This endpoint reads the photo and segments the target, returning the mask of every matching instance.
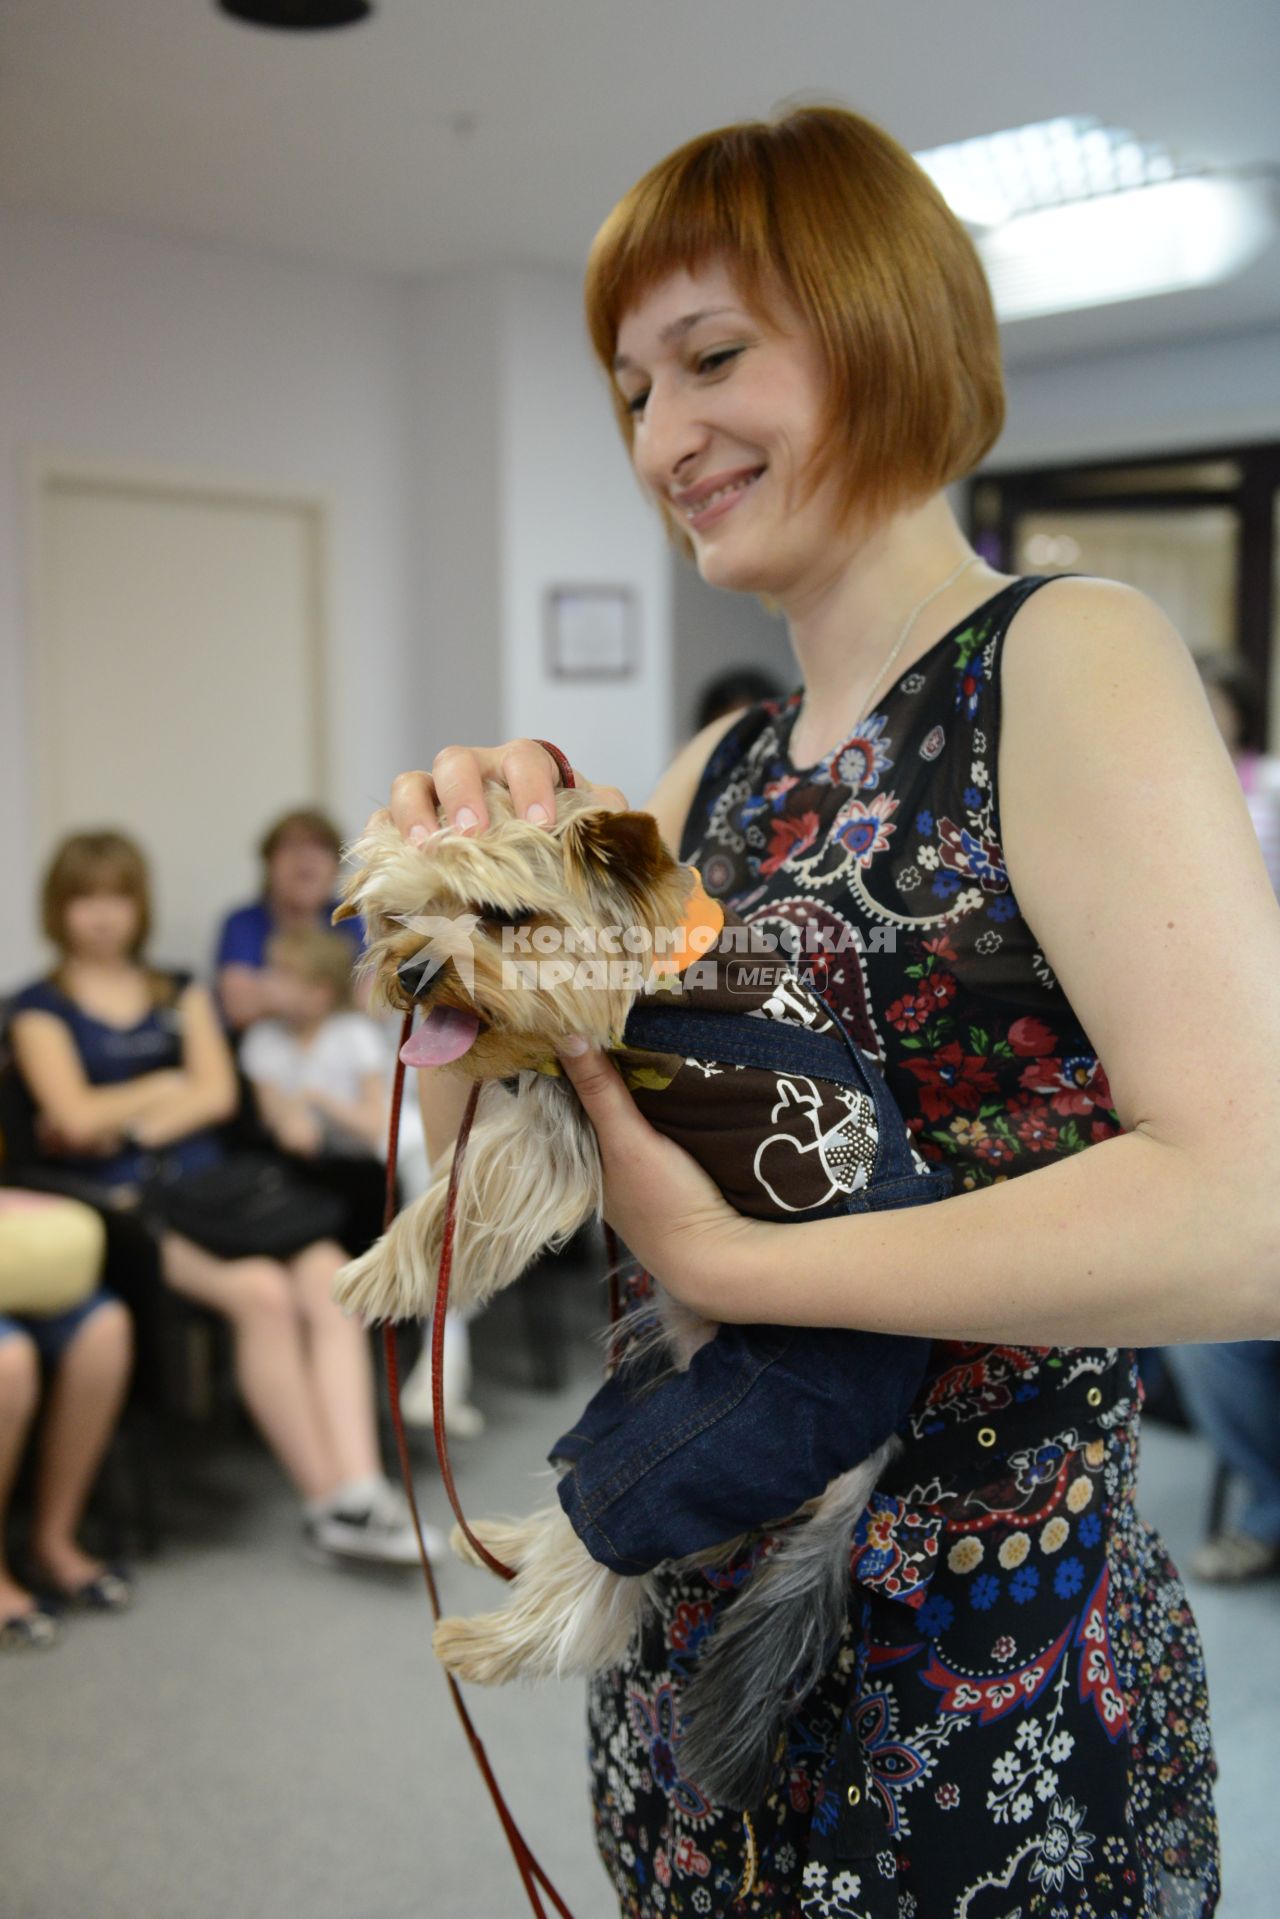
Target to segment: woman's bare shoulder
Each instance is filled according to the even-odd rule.
[[[660,778],[641,809],[656,817],[666,846],[678,854],[686,820],[703,771],[710,756],[723,737],[742,717],[742,708],[709,722],[680,751]]]

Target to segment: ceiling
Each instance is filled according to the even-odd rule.
[[[210,0],[5,0],[0,10],[0,202],[405,276],[505,261],[580,268],[596,226],[633,179],[671,147],[705,129],[798,99],[837,99],[879,121],[912,149],[1061,114],[1093,114],[1209,167],[1280,165],[1280,9],[1234,0],[1070,0],[697,0],[381,0],[371,23],[308,38],[248,28],[224,17]],[[1225,286],[1020,323],[1005,330],[1007,358],[1015,364],[1280,324],[1280,241],[1257,264]]]

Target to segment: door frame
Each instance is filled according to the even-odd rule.
[[[983,557],[1000,570],[1017,573],[1016,526],[1024,513],[1159,511],[1170,513],[1209,506],[1224,507],[1236,513],[1238,532],[1235,607],[1237,646],[1260,688],[1258,709],[1247,716],[1244,745],[1264,751],[1273,702],[1277,512],[1280,508],[1280,441],[1130,453],[1094,461],[1081,460],[975,474],[967,484],[968,509],[973,542]],[[1235,468],[1238,477],[1230,482],[1179,486],[1176,469],[1217,466]],[[1132,484],[1125,484],[1122,475],[1132,471]]]

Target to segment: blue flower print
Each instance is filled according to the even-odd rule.
[[[978,1610],[986,1611],[994,1606],[999,1596],[999,1580],[992,1574],[981,1574],[974,1581],[970,1589],[971,1604]]]
[[[1039,1396],[1039,1387],[1029,1383],[1025,1382],[1019,1385],[1014,1395],[1015,1403],[1026,1403],[1035,1399]]]
[[[955,706],[971,723],[977,720],[981,696],[985,680],[985,670],[980,656],[974,656],[957,674],[955,693]]]
[[[994,921],[1007,921],[1017,916],[1019,909],[1018,905],[1012,894],[1006,893],[991,900],[987,908],[987,916]]]
[[[1078,1532],[1081,1544],[1087,1547],[1095,1547],[1101,1536],[1101,1523],[1097,1512],[1087,1512],[1078,1523]]]
[[[1054,1579],[1054,1590],[1059,1598],[1070,1599],[1080,1591],[1084,1581],[1084,1569],[1078,1558],[1073,1556],[1061,1562],[1056,1571]]]
[[[946,871],[939,871],[933,881],[931,890],[935,897],[942,899],[951,897],[960,890],[960,876],[954,872]]]
[[[983,796],[977,788],[971,785],[964,790],[963,797],[964,805],[972,812],[979,811],[983,804]]]
[[[934,822],[932,814],[928,810],[923,810],[916,816],[915,827],[917,832],[927,837],[932,835],[934,828]]]
[[[1024,1565],[1015,1572],[1010,1582],[1010,1592],[1015,1603],[1024,1604],[1031,1600],[1039,1589],[1039,1569],[1032,1565]]]
[[[947,1630],[953,1622],[955,1609],[952,1601],[943,1594],[934,1594],[927,1599],[917,1612],[917,1619],[921,1629],[929,1639],[933,1639]]]

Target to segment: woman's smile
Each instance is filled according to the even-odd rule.
[[[753,489],[766,470],[764,465],[722,477],[715,477],[673,497],[685,523],[694,531],[700,532],[724,517]]]

